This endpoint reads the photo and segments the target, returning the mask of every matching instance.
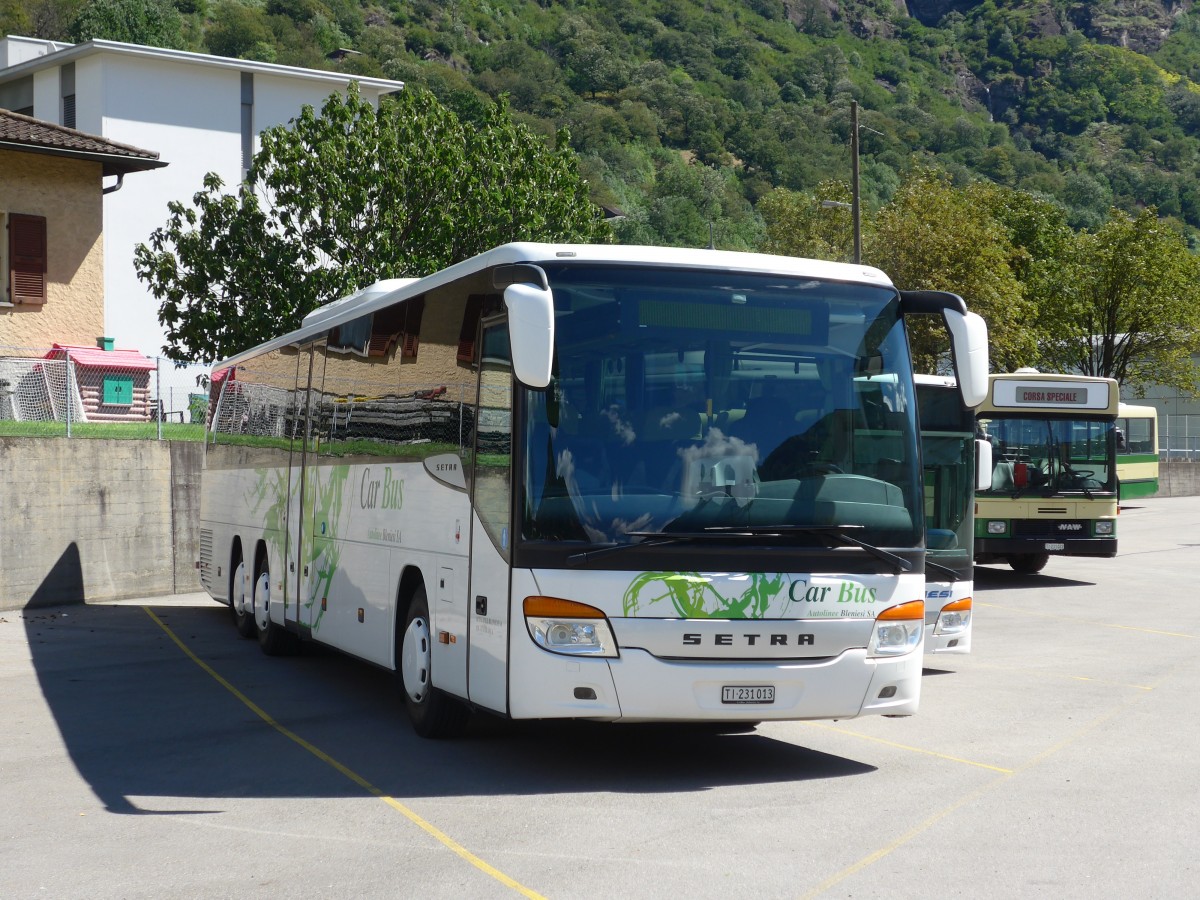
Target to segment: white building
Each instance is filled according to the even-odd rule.
[[[0,39],[0,107],[137,147],[153,148],[168,165],[121,183],[106,184],[103,215],[104,239],[105,336],[114,338],[117,348],[135,349],[149,356],[161,356],[165,333],[157,321],[158,303],[134,274],[134,248],[168,220],[168,201],[190,202],[208,172],[217,172],[230,192],[235,191],[258,147],[258,134],[266,128],[291,121],[306,104],[319,109],[330,94],[358,81],[361,97],[377,104],[381,96],[402,89],[402,82],[370,78],[100,40],[74,45],[15,36]]]

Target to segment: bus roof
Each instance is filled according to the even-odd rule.
[[[1158,412],[1158,408],[1152,405],[1138,404],[1133,404],[1122,402],[1119,405],[1119,416],[1151,417],[1157,418]]]
[[[934,375],[918,373],[914,373],[914,383],[922,385],[929,385],[942,387],[953,389],[957,387],[956,378],[952,375]]]
[[[454,280],[494,266],[518,263],[546,263],[560,261],[609,263],[702,269],[713,268],[747,273],[782,274],[885,287],[893,287],[890,279],[881,271],[870,266],[764,254],[703,249],[618,245],[561,244],[520,242],[502,245],[420,279],[396,279],[379,282],[318,308],[306,316],[300,328],[214,364],[214,370],[228,368],[265,351],[304,342],[338,325],[449,283]]]

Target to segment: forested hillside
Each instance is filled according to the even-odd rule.
[[[620,239],[677,244],[759,247],[762,238],[756,202],[774,186],[810,191],[823,180],[849,178],[850,101],[859,101],[863,199],[870,208],[888,201],[915,163],[938,165],[960,185],[979,177],[1060,202],[1074,228],[1098,228],[1112,205],[1131,212],[1152,205],[1195,235],[1200,231],[1200,13],[1189,0],[1053,0],[965,2],[961,0],[515,0],[245,0],[0,0],[0,31],[69,40],[103,37],[281,63],[386,76],[429,87],[464,119],[479,119],[491,98],[506,93],[518,118],[547,135],[567,126],[597,201],[626,215],[617,225]]]

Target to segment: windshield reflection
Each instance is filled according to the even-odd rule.
[[[524,540],[616,544],[640,541],[649,533],[696,532],[715,527],[858,525],[865,542],[917,547],[921,528],[915,427],[909,356],[893,290],[790,278],[707,272],[565,266],[547,269],[555,296],[557,344],[554,380],[546,391],[526,391],[522,531]]]

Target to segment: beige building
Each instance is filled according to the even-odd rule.
[[[157,154],[23,115],[0,109],[0,355],[44,355],[53,344],[93,346],[104,336],[103,195],[121,188],[125,174],[164,167]],[[105,188],[103,179],[116,177],[116,182]]]

